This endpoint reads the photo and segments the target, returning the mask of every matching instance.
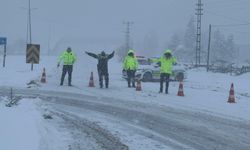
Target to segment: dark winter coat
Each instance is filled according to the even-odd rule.
[[[98,61],[97,67],[98,73],[107,74],[108,72],[108,60],[112,58],[114,56],[114,52],[113,52],[110,54],[96,54],[88,52],[85,53],[92,57],[97,59]]]

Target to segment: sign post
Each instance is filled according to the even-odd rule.
[[[6,37],[0,37],[0,45],[4,45],[4,49],[3,60],[3,67],[5,67],[6,53],[7,49],[6,51],[7,39]]]
[[[40,52],[40,45],[36,44],[27,44],[26,55],[26,63],[31,63],[31,71],[33,71],[33,64],[39,64]]]

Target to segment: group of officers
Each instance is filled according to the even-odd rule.
[[[159,93],[163,93],[163,85],[165,81],[165,93],[168,94],[169,80],[170,76],[172,73],[172,65],[176,63],[176,59],[172,54],[171,50],[167,49],[164,53],[165,54],[161,57],[157,59],[150,59],[150,61],[155,62],[157,62],[160,66],[160,88]],[[108,62],[109,60],[114,57],[114,51],[110,54],[106,54],[103,50],[100,54],[96,54],[89,52],[84,52],[88,55],[98,60],[97,69],[99,78],[99,82],[100,88],[104,88],[103,82],[103,78],[105,81],[105,88],[109,88],[109,81]],[[63,65],[61,79],[60,84],[62,87],[64,80],[65,76],[68,72],[68,86],[72,86],[71,81],[72,83],[72,77],[73,65],[76,61],[76,56],[72,51],[72,50],[69,46],[66,51],[62,53],[59,57],[57,67],[59,67],[62,61]],[[126,71],[127,75],[127,79],[128,87],[135,87],[135,75],[136,71],[138,68],[138,62],[134,50],[129,50],[126,57],[124,58],[123,63],[123,71]]]

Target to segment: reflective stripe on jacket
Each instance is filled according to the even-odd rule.
[[[173,57],[167,59],[166,57],[162,56],[161,58],[157,59],[152,59],[154,63],[155,62],[160,62],[161,66],[160,69],[160,73],[165,73],[172,74],[172,67],[175,62],[176,64],[176,59],[177,58]]]
[[[76,60],[76,55],[72,52],[68,52],[66,51],[62,53],[59,58],[58,63],[62,63],[60,62],[63,61],[63,65],[73,65]]]
[[[136,58],[131,56],[126,56],[123,63],[123,69],[128,70],[137,70],[138,66],[138,62]]]

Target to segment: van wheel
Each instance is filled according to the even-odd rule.
[[[143,76],[143,77],[142,81],[145,82],[152,81],[152,74],[150,72],[146,72]]]

